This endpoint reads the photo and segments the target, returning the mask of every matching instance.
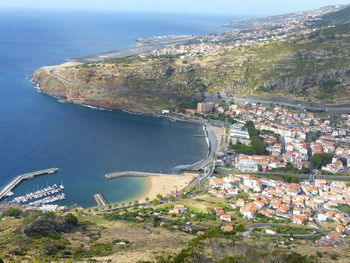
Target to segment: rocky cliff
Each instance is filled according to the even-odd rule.
[[[84,103],[101,107],[117,109],[124,109],[141,112],[158,112],[162,109],[177,109],[193,106],[198,101],[203,100],[203,92],[212,92],[223,91],[230,94],[267,96],[282,95],[292,96],[300,100],[334,103],[348,103],[350,96],[350,24],[342,24],[334,27],[317,30],[311,34],[295,36],[282,40],[270,40],[246,46],[228,49],[224,47],[221,51],[205,55],[194,56],[186,59],[176,58],[152,57],[146,58],[134,57],[87,64],[40,68],[34,75],[34,79],[46,93],[78,103]]]

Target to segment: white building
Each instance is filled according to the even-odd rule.
[[[236,164],[236,168],[241,171],[244,172],[255,172],[259,171],[259,166],[257,162],[253,160],[249,160],[250,159],[246,160],[241,160]]]
[[[233,124],[230,128],[230,136],[234,138],[243,139],[249,140],[250,138],[248,131],[245,129],[244,125],[240,124]]]

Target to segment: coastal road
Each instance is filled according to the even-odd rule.
[[[279,96],[267,98],[263,97],[253,96],[243,96],[235,95],[232,97],[226,99],[229,100],[234,100],[239,102],[258,103],[263,103],[268,104],[270,103],[275,104],[302,109],[310,110],[323,111],[330,113],[350,113],[350,104],[334,105],[325,105],[321,103],[301,101],[292,98]]]

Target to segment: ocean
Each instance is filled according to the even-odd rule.
[[[226,31],[221,25],[237,17],[169,14],[152,14],[117,12],[67,11],[40,10],[2,9],[0,15],[0,185],[4,185],[19,174],[54,167],[61,168],[57,174],[41,176],[22,182],[14,191],[16,196],[28,193],[45,186],[63,182],[67,198],[56,204],[90,206],[95,205],[92,195],[96,193],[102,193],[110,203],[134,199],[145,190],[146,182],[141,178],[121,178],[109,181],[101,177],[106,173],[127,170],[158,172],[170,172],[177,166],[195,163],[206,157],[208,147],[204,138],[193,138],[193,134],[204,133],[200,125],[178,122],[172,122],[166,119],[126,113],[121,111],[106,111],[93,109],[79,105],[59,103],[56,99],[36,91],[29,80],[34,71],[42,66],[63,63],[69,58],[134,46],[134,38],[174,34],[189,34],[198,35]]]

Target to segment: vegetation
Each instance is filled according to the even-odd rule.
[[[288,162],[285,168],[277,168],[271,169],[271,172],[280,173],[298,174],[306,174],[310,172],[310,169],[306,167],[302,167],[302,169],[300,170],[294,167],[294,165],[292,163]]]
[[[156,259],[153,263],[179,263],[202,262],[236,263],[263,263],[272,262],[295,263],[317,263],[315,257],[303,256],[297,253],[286,253],[276,250],[273,251],[263,247],[251,246],[247,244],[243,245],[242,243],[236,244],[239,238],[235,231],[229,232],[222,232],[216,228],[208,231],[204,234],[193,239],[188,243],[187,247],[181,250],[178,254],[161,256]],[[215,244],[221,239],[221,245],[217,247]],[[230,256],[227,251],[231,251]],[[206,254],[202,252],[206,250]]]
[[[350,205],[346,204],[339,204],[336,208],[340,211],[350,216]]]
[[[236,153],[240,153],[250,155],[263,155],[267,154],[266,148],[265,148],[263,140],[260,137],[258,132],[255,127],[254,123],[251,121],[246,121],[246,126],[250,136],[251,146],[249,146],[245,145],[240,142],[234,145],[230,142],[229,148],[230,150],[234,150]]]
[[[312,167],[317,168],[315,169],[320,169],[321,167],[326,165],[332,162],[333,155],[330,153],[321,153],[319,154],[314,154],[311,158],[310,160]]]
[[[18,218],[22,216],[23,215],[23,211],[21,209],[15,208],[9,208],[2,213],[2,217],[8,216],[11,217]]]
[[[30,213],[25,219],[24,224],[21,229],[21,232],[27,236],[44,236],[66,232],[68,232],[73,229],[73,227],[77,226],[78,222],[77,218],[72,214],[68,214],[64,216],[59,216],[54,213],[43,213],[37,212],[35,213]]]
[[[274,231],[278,234],[308,234],[316,232],[320,232],[319,231],[311,228],[305,227],[297,227],[285,225],[275,225],[268,228]]]

